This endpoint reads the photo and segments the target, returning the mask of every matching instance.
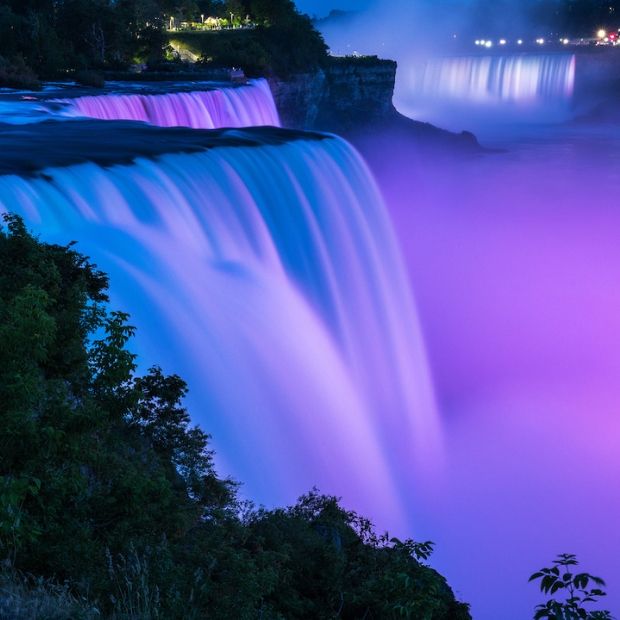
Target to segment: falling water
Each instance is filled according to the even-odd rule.
[[[524,54],[512,56],[477,56],[441,58],[429,60],[421,67],[411,70],[412,85],[422,97],[441,98],[456,98],[478,103],[491,103],[514,102],[525,104],[533,104],[548,100],[566,100],[572,96],[575,76],[575,56],[566,54],[528,55]]]
[[[557,122],[569,118],[575,85],[576,56],[569,54],[537,54],[526,53],[517,55],[493,55],[431,58],[402,64],[397,85],[396,104],[401,111],[411,117],[432,122],[452,130],[471,129],[482,137],[489,123],[511,121]]]
[[[128,120],[141,121],[161,127],[183,126],[198,129],[211,129],[225,127],[280,126],[278,113],[267,81],[263,79],[249,81],[245,86],[209,88],[194,86],[197,90],[162,93],[115,93],[55,100],[55,103],[66,103],[70,115],[106,120]]]
[[[189,380],[193,418],[214,435],[222,466],[247,483],[248,495],[265,502],[288,501],[314,484],[345,497],[346,502],[371,514],[387,525],[403,525],[412,461],[423,451],[435,451],[438,436],[432,394],[418,323],[397,246],[379,192],[359,155],[339,138],[258,130],[220,132],[220,146],[192,154],[169,154],[105,168],[93,162],[61,167],[48,162],[43,174],[25,177],[0,169],[0,210],[18,211],[45,239],[66,242],[74,238],[111,276],[115,304],[129,311],[139,330],[138,348],[145,360],[159,360]],[[158,132],[160,142],[170,130],[143,127],[144,132]],[[226,143],[242,138],[255,146],[230,146]],[[67,136],[81,121],[62,123]],[[263,140],[264,131],[278,132],[278,140]]]

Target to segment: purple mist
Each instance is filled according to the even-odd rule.
[[[607,578],[610,594],[603,605],[613,611],[620,608],[619,530],[620,412],[620,248],[617,237],[620,224],[617,195],[620,128],[610,125],[532,125],[531,108],[524,102],[523,111],[527,124],[516,123],[516,108],[496,101],[492,110],[494,125],[484,124],[480,113],[465,118],[463,100],[444,109],[444,124],[473,123],[486,144],[501,151],[470,156],[415,157],[406,141],[373,139],[362,145],[385,193],[414,286],[444,427],[447,465],[444,484],[423,498],[412,513],[417,532],[440,543],[434,560],[463,598],[472,602],[473,617],[484,620],[529,618],[541,595],[525,582],[531,573],[561,552],[577,553],[585,567]]]

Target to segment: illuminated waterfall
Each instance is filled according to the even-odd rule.
[[[422,98],[445,99],[459,99],[475,103],[500,103],[507,102],[523,104],[534,104],[550,100],[563,101],[570,98],[573,93],[575,77],[575,56],[566,54],[548,54],[532,55],[525,54],[509,56],[479,56],[438,58],[429,60],[424,64],[411,69],[409,88]]]
[[[56,103],[63,103],[67,105],[67,111],[70,115],[106,120],[130,120],[141,121],[163,127],[181,126],[199,129],[210,129],[226,127],[280,126],[278,113],[267,81],[263,79],[249,81],[247,85],[235,87],[209,88],[194,86],[197,90],[150,94],[134,93],[114,93],[55,100]]]
[[[438,435],[432,392],[418,323],[403,266],[381,197],[363,161],[347,143],[336,137],[259,130],[219,132],[220,146],[198,152],[136,159],[133,163],[103,167],[92,162],[61,167],[47,163],[43,173],[31,176],[0,174],[0,209],[16,211],[45,239],[65,243],[72,239],[111,276],[114,305],[130,312],[139,332],[137,347],[145,361],[163,361],[166,370],[180,373],[190,384],[190,406],[194,419],[213,435],[221,467],[245,482],[249,495],[262,501],[290,501],[316,483],[324,491],[343,495],[347,503],[372,515],[383,524],[402,524],[413,462],[424,451],[434,452]],[[263,141],[264,131],[279,132],[277,140]],[[14,149],[27,149],[20,129]],[[83,122],[62,122],[64,134]],[[143,127],[141,131],[162,133],[181,131]],[[226,141],[245,140],[248,146],[229,146]]]

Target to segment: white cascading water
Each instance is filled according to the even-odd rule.
[[[375,517],[382,525],[400,527],[406,524],[413,464],[438,450],[439,432],[421,334],[403,265],[381,197],[363,161],[347,143],[335,137],[299,139],[255,147],[223,146],[192,154],[172,154],[104,168],[92,163],[44,169],[44,174],[28,177],[6,174],[0,177],[0,210],[18,212],[44,239],[64,243],[77,238],[79,248],[110,273],[114,306],[129,311],[139,330],[137,346],[144,362],[158,362],[189,380],[192,418],[213,434],[221,468],[242,480],[249,496],[265,502],[288,502],[317,483],[323,491],[343,495],[346,503]]]
[[[568,54],[523,54],[507,56],[477,56],[434,58],[411,69],[409,79],[411,88],[423,98],[450,99],[459,99],[478,104],[511,102],[526,104],[533,104],[550,100],[565,100],[573,95],[575,76],[575,56]]]
[[[211,129],[227,127],[280,126],[279,117],[268,82],[264,79],[249,80],[247,85],[214,88],[212,84],[207,88],[194,85],[195,90],[164,93],[112,93],[97,95],[55,99],[53,103],[61,103],[67,106],[66,113],[73,116],[94,118],[101,120],[136,120],[162,127],[182,126],[198,129]]]
[[[574,55],[561,53],[549,54],[524,53],[516,55],[479,55],[430,58],[425,60],[414,59],[401,63],[395,96],[395,103],[398,109],[407,116],[432,123],[453,131],[472,130],[482,139],[492,138],[497,133],[490,128],[512,123],[550,123],[567,120],[571,117],[575,82],[576,59]]]

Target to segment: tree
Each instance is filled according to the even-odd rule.
[[[136,375],[136,357],[128,347],[134,332],[126,314],[108,309],[107,276],[71,245],[47,245],[31,235],[17,216],[5,216],[0,235],[0,581],[19,584],[13,590],[22,592],[32,580],[15,578],[20,571],[37,576],[35,581],[61,579],[65,588],[46,588],[46,597],[63,591],[59,606],[75,600],[100,610],[98,617],[227,618],[303,619],[310,618],[408,617],[423,620],[470,620],[467,604],[458,603],[444,579],[425,564],[433,545],[378,536],[369,521],[341,507],[337,498],[310,492],[291,508],[266,510],[238,501],[235,483],[217,476],[207,433],[192,425],[183,401],[188,388],[182,379],[153,366],[145,376]]]
[[[601,588],[605,586],[604,580],[585,572],[573,573],[572,568],[578,565],[578,560],[574,554],[561,554],[553,562],[553,566],[542,569],[530,576],[529,581],[540,581],[540,590],[549,596],[559,592],[565,593],[565,600],[550,599],[536,607],[535,620],[613,620],[609,611],[591,611],[586,609],[586,605],[595,603],[606,594]],[[590,583],[594,586],[588,590]]]
[[[181,539],[205,514],[233,501],[234,486],[215,477],[207,435],[190,425],[189,417],[181,402],[186,389],[182,380],[154,368],[144,377],[135,377],[135,358],[126,348],[133,331],[123,313],[107,312],[107,277],[72,248],[40,243],[28,233],[19,217],[7,216],[7,231],[0,235],[0,410],[0,516],[0,549],[18,568],[65,577],[80,575],[94,588],[104,569],[106,549],[119,553],[133,543],[138,549],[158,542],[164,537],[171,541]],[[104,336],[93,340],[93,335],[101,330]]]

